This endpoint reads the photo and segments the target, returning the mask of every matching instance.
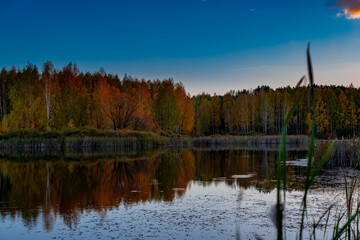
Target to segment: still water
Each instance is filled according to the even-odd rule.
[[[269,216],[276,199],[276,163],[277,151],[221,150],[164,150],[154,153],[122,155],[82,155],[46,158],[28,159],[20,158],[0,160],[0,239],[184,239],[254,239],[258,237],[265,239],[276,239],[276,230]],[[322,172],[309,195],[309,206],[307,231],[310,231],[313,220],[317,220],[330,204],[342,202],[344,192],[339,169]],[[302,159],[306,156],[306,152],[289,152],[289,159],[295,161],[287,166],[288,186],[285,223],[287,234],[290,238],[296,235],[299,224],[299,214],[305,170]],[[318,236],[323,237],[321,230]]]

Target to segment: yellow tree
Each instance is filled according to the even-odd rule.
[[[251,131],[253,131],[253,133],[256,129],[256,120],[259,119],[259,113],[258,109],[259,109],[258,99],[256,95],[252,92],[249,97],[250,106],[249,107],[250,112],[251,126]]]
[[[8,112],[9,110],[9,95],[8,97],[9,91],[8,86],[10,77],[10,73],[14,71],[16,72],[14,69],[10,71],[6,71],[6,70],[7,69],[3,68],[0,73],[0,120],[2,120]]]
[[[288,91],[286,89],[282,95],[282,102],[281,119],[280,118],[281,123],[280,132],[282,131],[283,125],[285,118],[285,117],[288,112],[290,108],[291,102],[291,97]],[[288,127],[286,126],[285,126],[286,128]]]
[[[238,96],[238,97],[240,104],[240,113],[239,117],[240,125],[242,129],[243,132],[245,133],[249,131],[250,119],[249,99],[249,98],[247,94],[242,94]]]
[[[356,108],[356,105],[354,100],[353,97],[350,97],[349,105],[348,106],[349,120],[351,124],[353,136],[355,136],[356,127],[358,124],[358,110],[360,110]]]
[[[221,100],[219,96],[215,95],[211,97],[212,112],[211,123],[212,129],[212,133],[216,134],[220,132],[219,131],[221,123],[220,115],[221,111]]]
[[[264,134],[268,134],[269,127],[272,125],[274,116],[274,106],[272,102],[271,101],[270,92],[265,91],[262,87],[258,93],[259,105],[259,115],[261,120],[263,132]]]
[[[326,103],[323,98],[320,90],[317,95],[316,95],[314,115],[315,118],[316,130],[318,133],[325,134],[329,132],[330,126],[330,114],[327,107]]]
[[[43,64],[43,69],[41,79],[41,83],[43,91],[45,103],[46,111],[46,127],[47,131],[49,129],[50,121],[52,120],[51,116],[54,116],[54,106],[55,106],[54,102],[55,102],[59,92],[58,85],[58,77],[55,70],[52,62],[48,61],[47,62]]]
[[[231,115],[232,107],[234,103],[234,101],[233,97],[230,93],[226,93],[223,98],[222,112],[224,124],[225,126],[225,132],[231,132],[232,130]]]
[[[340,129],[343,130],[344,130],[350,126],[349,107],[349,102],[346,95],[345,94],[342,90],[339,90],[340,92],[338,99],[339,107],[339,121]]]
[[[196,123],[196,128],[197,132],[202,134],[206,134],[210,133],[209,129],[210,129],[211,118],[212,110],[211,103],[204,94],[201,98],[200,104],[197,110],[196,117],[197,122]]]
[[[78,127],[85,126],[90,123],[90,95],[82,81],[83,76],[79,71],[76,64],[69,63],[58,73],[59,93],[60,95],[58,99],[59,107],[56,112],[56,116],[55,123],[56,128],[61,129],[67,128],[71,126]]]
[[[328,87],[325,92],[324,95],[324,101],[326,102],[328,109],[330,117],[329,119],[330,121],[330,132],[332,132],[338,129],[339,127],[339,119],[338,96],[337,98],[335,91],[337,90],[332,87]]]
[[[10,86],[9,95],[12,110],[8,118],[10,125],[11,129],[32,128],[36,128],[43,129],[46,122],[45,115],[43,109],[44,105],[42,96],[41,95],[41,89],[38,70],[36,66],[28,63],[21,73],[19,73]]]
[[[249,129],[250,117],[249,100],[247,94],[240,94],[236,99],[232,107],[231,114],[230,113],[231,124],[231,128],[234,130],[240,131],[244,133],[248,132]]]

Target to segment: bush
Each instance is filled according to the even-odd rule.
[[[158,130],[157,133],[158,135],[168,137],[170,136],[167,132],[160,130]]]
[[[170,129],[168,130],[167,131],[167,132],[170,136],[176,134]]]

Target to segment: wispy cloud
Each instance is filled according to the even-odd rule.
[[[360,19],[360,0],[331,0],[327,2],[328,7],[331,8],[337,8],[341,11],[337,14],[337,17],[343,17],[343,16],[348,19]]]

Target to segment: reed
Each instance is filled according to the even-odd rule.
[[[285,228],[283,224],[283,216],[284,208],[286,205],[286,163],[287,159],[286,152],[286,140],[287,136],[286,127],[290,118],[293,114],[294,110],[305,93],[305,89],[309,89],[310,91],[311,116],[312,124],[312,128],[308,150],[308,158],[304,186],[304,192],[302,200],[300,219],[299,234],[298,238],[303,240],[304,234],[303,235],[307,205],[308,192],[316,177],[331,155],[335,141],[331,141],[331,137],[325,141],[315,154],[315,129],[314,108],[315,104],[314,87],[314,79],[310,53],[310,45],[308,45],[307,52],[307,63],[309,82],[308,88],[298,88],[304,81],[305,77],[302,78],[297,85],[295,93],[293,97],[293,104],[286,116],[284,124],[284,128],[282,134],[282,142],[279,149],[279,153],[277,163],[277,186],[276,215],[277,239],[283,239],[286,235]],[[348,238],[359,239],[360,235],[358,226],[359,220],[360,206],[358,202],[356,210],[353,214],[353,204],[354,192],[357,181],[357,178],[353,179],[349,184],[344,173],[346,202],[346,212],[337,214],[334,214],[337,216],[334,225],[332,239]],[[316,239],[316,229],[323,218],[327,215],[325,229],[329,228],[328,227],[330,213],[333,206],[332,204],[320,218],[318,222],[314,222],[313,225],[312,238]],[[357,222],[356,231],[351,226],[353,222]],[[346,221],[344,220],[344,216],[346,216]]]
[[[38,130],[30,129],[25,129],[3,133],[0,134],[0,149],[32,149],[36,151],[48,149],[63,150],[68,148],[79,149],[85,149],[90,148],[94,150],[105,148],[121,148],[125,147],[134,149],[139,148],[157,147],[161,146],[170,147],[230,147],[257,148],[277,149],[281,141],[282,136],[278,135],[268,136],[247,136],[221,135],[197,137],[193,137],[185,135],[179,135],[175,134],[171,136],[164,136],[158,133],[150,132],[129,130],[107,131],[103,131],[87,127],[78,129],[62,131],[50,131],[42,132]],[[308,137],[303,135],[298,136],[288,136],[286,140],[287,145],[293,148],[304,149],[308,146]]]
[[[90,148],[94,150],[104,148],[122,148],[124,147],[133,149],[147,147],[153,147],[162,145],[166,142],[163,137],[151,132],[135,131],[130,130],[112,131],[100,131],[90,128],[84,128],[80,129],[62,132],[58,131],[51,131],[43,132],[31,129],[26,129],[4,133],[0,134],[0,149],[33,149],[34,151],[44,149],[56,149],[58,150],[70,148],[81,149]]]

